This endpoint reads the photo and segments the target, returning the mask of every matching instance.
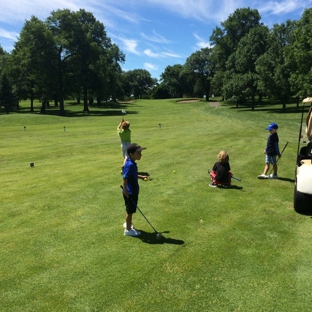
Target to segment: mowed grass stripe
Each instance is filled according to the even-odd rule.
[[[269,105],[254,112],[244,108],[233,108],[222,103],[219,107],[213,107],[207,102],[179,103],[174,100],[142,100],[107,108],[91,108],[90,116],[80,117],[45,116],[38,114],[19,114],[1,115],[1,143],[0,161],[2,172],[1,178],[0,239],[1,248],[0,263],[0,307],[5,311],[125,311],[129,309],[141,311],[307,311],[311,301],[310,286],[311,230],[310,218],[295,213],[292,208],[294,169],[301,112],[278,113],[276,105]],[[151,181],[140,181],[141,190],[139,206],[158,231],[165,231],[163,244],[158,243],[151,228],[138,212],[134,217],[134,225],[143,232],[142,238],[123,237],[124,205],[119,186],[121,182],[120,167],[122,161],[116,127],[121,117],[121,109],[127,109],[126,119],[131,122],[132,140],[147,148],[138,164],[139,170],[150,174]],[[271,120],[279,124],[280,147],[291,141],[279,163],[279,180],[260,181],[255,177],[262,172],[264,164],[263,150],[268,134],[264,129]],[[243,181],[232,181],[235,187],[227,190],[209,188],[208,170],[216,160],[216,155],[223,148],[229,152],[232,172]],[[78,115],[83,106],[67,104],[66,109]],[[98,111],[102,116],[92,116],[92,110]],[[30,168],[29,162],[35,162],[34,168]]]

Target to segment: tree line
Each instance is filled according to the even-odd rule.
[[[200,97],[205,96],[207,101],[212,93],[237,103],[251,102],[251,108],[254,109],[256,99],[260,100],[264,97],[271,97],[281,101],[285,110],[287,101],[292,97],[301,98],[312,95],[312,8],[305,9],[299,21],[288,20],[280,24],[274,24],[271,29],[263,24],[259,13],[256,9],[242,8],[236,10],[227,19],[214,29],[210,36],[211,46],[195,52],[188,57],[185,63],[166,67],[158,82],[147,70],[137,69],[130,71],[122,71],[121,65],[125,60],[125,55],[107,36],[104,25],[95,19],[93,14],[82,9],[76,12],[65,10],[52,11],[50,15],[44,22],[33,16],[24,25],[11,53],[7,53],[0,47],[0,104],[8,112],[18,108],[19,99],[30,99],[31,105],[30,110],[33,111],[33,103],[36,98],[42,101],[41,111],[43,114],[52,100],[60,109],[60,115],[65,115],[64,100],[73,98],[83,102],[83,111],[89,111],[89,103],[96,101],[98,105],[110,98],[123,98],[133,96],[137,98],[164,98],[190,96]]]
[[[53,11],[45,21],[41,21],[37,17],[33,16],[25,23],[11,53],[6,53],[0,46],[0,105],[8,111],[18,108],[18,102],[22,99],[30,99],[31,105],[30,110],[33,111],[34,100],[38,99],[42,102],[41,113],[45,112],[47,106],[53,101],[55,106],[59,106],[61,115],[65,115],[64,100],[71,98],[83,103],[84,111],[89,111],[89,104],[95,100],[99,105],[108,98],[133,95],[139,97],[155,84],[156,80],[151,78],[150,73],[145,70],[139,69],[127,72],[122,72],[121,65],[125,60],[125,56],[116,44],[112,43],[106,33],[104,25],[95,19],[94,15],[82,9],[76,12],[66,9]]]
[[[257,10],[248,8],[237,9],[219,26],[214,29],[210,37],[211,47],[204,48],[192,54],[183,66],[179,65],[167,66],[161,76],[161,82],[158,86],[162,93],[165,90],[171,94],[180,96],[184,93],[196,94],[199,96],[206,95],[206,100],[211,93],[220,95],[225,99],[244,104],[249,100],[254,110],[255,99],[261,100],[264,96],[280,100],[285,110],[287,101],[292,98],[302,98],[312,95],[312,8],[305,9],[299,21],[288,20],[280,24],[276,24],[270,29],[261,22],[261,16]]]

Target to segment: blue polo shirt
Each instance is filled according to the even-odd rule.
[[[123,178],[126,179],[127,179],[127,191],[128,191],[130,195],[138,195],[139,193],[138,173],[137,165],[135,161],[133,161],[129,158],[127,158],[123,168]]]

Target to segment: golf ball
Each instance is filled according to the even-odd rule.
[[[174,171],[173,169],[173,173],[176,173],[175,169]]]
[[[147,181],[147,178],[144,178],[144,181]]]

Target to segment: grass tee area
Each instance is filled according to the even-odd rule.
[[[285,114],[277,104],[257,107],[255,111],[222,103],[218,106],[203,101],[179,103],[175,100],[140,100],[132,103],[122,103],[100,108],[91,108],[90,114],[83,114],[80,105],[67,105],[68,117],[61,117],[54,113],[45,115],[24,112],[0,115],[0,165],[1,169],[0,210],[0,311],[150,311],[161,312],[184,311],[309,311],[311,306],[312,252],[312,222],[309,216],[297,214],[293,209],[294,177],[301,111],[291,104]],[[151,181],[139,181],[141,189],[138,206],[158,231],[163,232],[164,240],[158,243],[150,226],[138,212],[133,217],[134,227],[143,232],[139,238],[123,237],[125,210],[120,187],[121,182],[120,167],[122,159],[116,128],[122,116],[121,109],[127,110],[126,120],[131,122],[132,140],[147,148],[138,164],[139,171],[150,173]],[[269,133],[264,129],[272,120],[279,125],[280,151],[288,140],[288,146],[279,162],[278,180],[258,180],[257,175],[263,173],[264,161],[263,151]],[[232,172],[241,182],[232,180],[233,189],[210,188],[207,170],[215,163],[218,152],[223,149],[229,152]]]

